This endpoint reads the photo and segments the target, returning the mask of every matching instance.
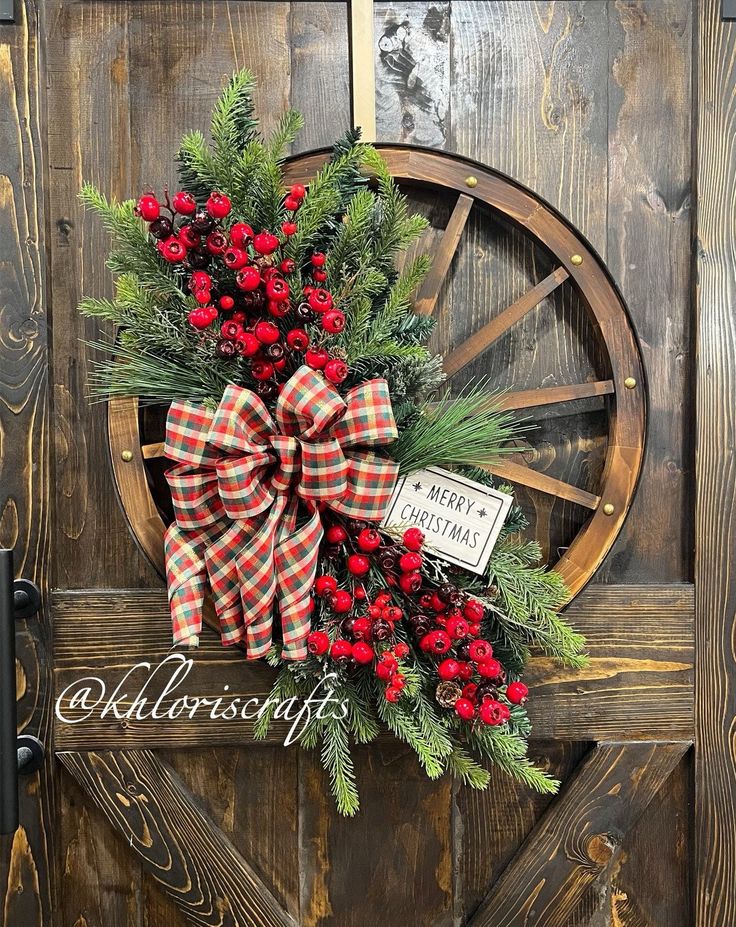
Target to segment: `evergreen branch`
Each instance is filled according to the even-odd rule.
[[[490,782],[490,773],[475,760],[462,747],[456,747],[447,759],[448,768],[465,784],[473,788],[481,790],[486,789]]]
[[[359,798],[356,785],[354,766],[350,750],[349,734],[344,720],[332,718],[329,723],[323,724],[321,756],[322,763],[330,778],[331,790],[335,798],[339,813],[348,816],[354,815],[359,810]]]
[[[267,146],[268,156],[277,161],[283,160],[286,148],[292,144],[304,126],[304,119],[300,112],[289,110],[282,115],[276,128],[269,139]]]

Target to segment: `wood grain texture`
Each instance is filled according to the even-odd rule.
[[[149,751],[115,753],[60,753],[58,757],[90,799],[96,803],[125,842],[140,859],[143,867],[192,922],[204,926],[230,924],[234,927],[292,927],[296,923],[284,911],[260,878],[224,836],[203,813],[171,769]]]
[[[667,779],[689,746],[685,743],[643,743],[636,744],[599,743],[579,767],[561,795],[549,808],[518,854],[504,871],[486,899],[468,922],[469,927],[564,927],[580,898],[601,871],[611,864],[627,831],[633,826]]]
[[[714,0],[700,3],[698,78],[698,311],[696,556],[695,560],[698,670],[696,680],[695,839],[695,922],[698,927],[725,927],[736,922],[736,758],[733,722],[736,711],[736,657],[734,650],[736,599],[732,565],[736,556],[736,465],[730,445],[736,422],[736,408],[732,400],[736,381],[736,334],[734,330],[734,288],[736,284],[736,261],[733,250],[733,231],[736,206],[736,156],[732,143],[736,129],[734,98],[736,94],[736,23],[720,21],[720,4]]]
[[[544,657],[530,662],[529,678],[534,694],[529,711],[537,730],[546,737],[591,740],[611,738],[692,737],[693,587],[613,587],[593,586],[566,610],[570,619],[588,638],[590,666],[579,672],[564,671]],[[56,687],[63,716],[75,719],[83,713],[67,711],[76,680],[89,676],[102,680],[91,684],[95,694],[104,683],[107,700],[128,673],[141,662],[154,666],[170,652],[170,622],[165,592],[124,590],[111,592],[60,592],[53,595],[56,628]],[[205,705],[192,720],[182,715],[175,723],[155,718],[120,717],[127,713],[149,670],[141,665],[117,692],[118,718],[111,707],[102,719],[98,711],[79,723],[57,723],[56,736],[59,749],[137,748],[153,741],[161,747],[250,743],[253,721],[241,717],[231,720],[211,719]],[[274,672],[262,664],[246,664],[238,651],[222,647],[216,635],[207,633],[197,651],[186,652],[194,661],[189,675],[162,699],[162,710],[183,695],[213,698],[226,694],[243,700],[255,696],[264,697],[270,687]],[[145,693],[149,710],[172,674],[167,669],[152,679]],[[270,742],[282,741],[288,725],[276,723]]]
[[[22,0],[15,4],[16,23],[0,25],[0,547],[14,548],[15,574],[37,582],[45,598],[40,615],[17,624],[17,661],[18,727],[52,746],[51,702],[50,629],[47,594],[51,574],[50,529],[51,508],[50,450],[51,432],[47,374],[48,354],[48,295],[46,286],[43,175],[43,73],[36,4]],[[51,756],[39,773],[19,781],[20,826],[14,836],[0,838],[0,921],[9,926],[50,924],[55,900],[55,849],[56,785]]]
[[[432,263],[414,302],[414,311],[420,315],[433,315],[441,288],[449,271],[473,205],[473,197],[460,193],[440,240],[431,251]]]

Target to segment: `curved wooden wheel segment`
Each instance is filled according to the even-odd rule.
[[[496,171],[460,157],[439,152],[396,146],[378,146],[394,177],[411,185],[442,189],[455,199],[449,220],[433,252],[433,264],[416,301],[416,312],[433,315],[474,204],[481,203],[523,232],[551,257],[554,269],[464,341],[445,354],[445,371],[450,379],[491,348],[515,325],[561,286],[572,286],[587,314],[610,372],[605,379],[504,393],[501,402],[506,409],[524,410],[604,396],[609,416],[605,459],[597,490],[584,489],[534,469],[517,457],[503,460],[489,469],[501,479],[562,499],[591,513],[556,564],[574,598],[598,569],[620,531],[632,501],[643,460],[646,412],[644,373],[636,339],[625,304],[592,247],[556,211],[525,188]],[[150,489],[145,462],[163,455],[161,443],[141,443],[138,399],[117,400],[109,402],[109,436],[113,469],[121,501],[136,541],[158,571],[165,575],[162,540],[165,524]],[[324,150],[296,157],[287,164],[287,180],[307,183],[329,155]]]

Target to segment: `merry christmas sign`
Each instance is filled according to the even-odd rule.
[[[397,482],[382,526],[387,528],[414,525],[423,530],[428,545],[435,550],[446,560],[478,574],[484,573],[490,556],[513,500],[510,496],[441,468],[430,467],[413,473]]]

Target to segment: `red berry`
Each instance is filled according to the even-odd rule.
[[[479,709],[479,715],[480,719],[484,724],[494,726],[498,725],[504,722],[504,714],[503,710],[504,706],[496,700],[490,699],[483,702]]]
[[[375,667],[375,674],[381,681],[388,682],[391,678],[394,671],[392,667],[379,661]]]
[[[329,637],[324,631],[313,631],[308,635],[307,642],[307,648],[309,652],[315,655],[322,655],[327,652],[329,645]]]
[[[226,295],[219,298],[219,304],[220,308],[226,311],[233,309],[234,305],[234,299],[230,296]]]
[[[463,687],[462,692],[462,696],[472,702],[476,701],[476,695],[478,686],[474,683],[468,683]]]
[[[218,311],[213,305],[209,305],[204,307],[209,314],[210,320],[211,322],[216,320],[218,317]]]
[[[286,333],[286,341],[288,346],[294,350],[300,352],[304,352],[308,346],[309,342],[309,338],[307,332],[303,329],[293,329]]]
[[[393,674],[398,668],[398,663],[394,655],[389,651],[384,651],[379,658],[379,662],[380,664],[388,667]]]
[[[393,623],[400,621],[403,617],[403,610],[397,606],[387,606],[382,611],[382,617]]]
[[[325,265],[326,259],[326,255],[320,252],[316,252],[311,256],[311,261],[312,265],[316,267],[321,267]]]
[[[454,640],[460,640],[464,638],[468,635],[469,627],[468,623],[464,618],[453,616],[447,620],[446,630]]]
[[[470,680],[473,674],[473,667],[470,663],[464,662],[460,662],[460,670],[459,677],[462,681],[466,681]]]
[[[352,635],[358,640],[369,640],[371,635],[371,621],[366,617],[359,617],[353,622]],[[357,588],[354,592],[355,597],[358,598],[357,591]]]
[[[285,236],[290,237],[296,233],[297,227],[296,223],[289,221],[282,223],[281,228],[282,231]]]
[[[299,200],[303,199],[306,194],[306,189],[304,185],[300,184],[293,184],[290,189],[291,196]]]
[[[325,536],[328,543],[337,545],[338,544],[343,544],[348,538],[347,532],[343,526],[335,524],[336,525],[331,525],[326,529]]]
[[[276,318],[283,318],[289,313],[290,309],[288,302],[281,302],[269,299],[266,307],[269,314]]]
[[[352,652],[352,646],[349,641],[342,639],[338,639],[332,643],[330,650],[330,656],[334,659],[338,659],[351,656]]]
[[[386,700],[392,703],[397,703],[401,695],[401,690],[394,687],[388,687],[385,692],[385,696]]]
[[[249,240],[253,239],[253,230],[250,225],[240,222],[232,225],[229,232],[230,240],[235,247],[241,249],[245,249]]]
[[[408,572],[418,570],[422,567],[423,560],[420,554],[416,552],[408,552],[401,556],[399,563],[400,569],[404,572]]]
[[[322,317],[321,322],[323,329],[329,333],[334,334],[342,332],[345,326],[345,317],[342,311],[336,309],[332,309],[324,313]]]
[[[231,204],[230,200],[226,195],[219,192],[212,192],[206,203],[206,208],[209,215],[216,219],[221,219],[227,216],[231,210]]]
[[[146,221],[150,222],[158,218],[160,214],[160,205],[156,197],[151,194],[145,194],[139,198],[136,209],[138,214]]]
[[[325,377],[334,385],[339,385],[346,379],[349,373],[349,369],[346,363],[342,360],[337,358],[333,358],[326,363],[324,367]]]
[[[477,671],[480,676],[486,679],[492,680],[497,680],[502,675],[503,669],[499,661],[493,658],[477,663]]]
[[[333,308],[333,299],[331,294],[326,290],[318,288],[311,291],[308,296],[308,302],[312,310],[318,313],[326,312]]]
[[[210,290],[212,285],[212,279],[210,275],[204,271],[194,271],[190,277],[189,286],[190,291],[193,292],[203,289]]]
[[[472,720],[475,714],[475,708],[472,702],[466,698],[460,698],[455,702],[454,709],[456,714],[463,720],[467,721]]]
[[[284,258],[280,263],[279,267],[282,273],[287,275],[292,273],[296,270],[296,265],[294,260],[290,258]]]
[[[284,370],[286,366],[286,358],[282,357],[282,358],[273,361],[273,363],[275,370],[280,371]]]
[[[285,280],[279,277],[273,277],[266,282],[266,294],[269,299],[278,302],[288,301],[289,297],[289,287]]]
[[[206,289],[196,290],[195,297],[196,301],[202,305],[205,305],[209,303],[211,299],[211,294],[210,290]]]
[[[442,654],[447,653],[451,646],[451,641],[448,635],[442,630],[436,630],[430,632],[420,639],[420,647],[424,652],[438,654]]]
[[[320,283],[326,282],[328,277],[327,272],[321,269],[314,269],[312,273],[313,278],[315,282]]]
[[[272,322],[262,320],[256,323],[254,330],[255,337],[263,344],[268,345],[276,344],[280,337],[280,333],[278,327]]]
[[[471,623],[469,626],[469,636],[475,638],[479,636],[481,632],[481,625],[477,623]]]
[[[308,298],[310,294],[314,291],[314,287],[309,285],[305,285],[303,288],[303,293],[306,298]]]
[[[519,681],[515,681],[508,684],[506,691],[506,698],[513,704],[523,704],[528,695],[528,687],[523,683]]]
[[[201,236],[199,232],[190,225],[185,225],[180,228],[177,236],[186,249],[192,249],[198,246],[201,240]]]
[[[300,200],[292,196],[287,196],[284,200],[284,208],[288,211],[292,212],[297,210],[301,204]]]
[[[314,369],[323,369],[329,360],[329,354],[324,348],[314,346],[316,347],[311,347],[306,351],[305,360],[308,366]]]
[[[261,381],[268,380],[273,376],[274,372],[273,364],[267,361],[262,361],[258,360],[253,362],[251,370],[254,379]]]
[[[236,274],[236,283],[239,288],[246,291],[252,291],[258,288],[261,282],[261,277],[258,268],[254,266],[245,266]]]
[[[247,321],[247,316],[245,311],[241,309],[234,311],[232,315],[232,319],[239,322],[244,323]]]
[[[250,357],[255,356],[261,348],[261,344],[255,336],[249,332],[245,332],[236,339],[236,345],[238,352],[241,356]]]
[[[222,255],[228,249],[228,242],[226,237],[222,231],[213,231],[207,236],[206,243],[207,250],[214,255]]]
[[[353,599],[351,593],[346,590],[339,589],[331,596],[330,603],[333,611],[339,614],[348,612],[352,609]]]
[[[481,622],[485,614],[485,609],[483,605],[480,601],[471,598],[465,605],[463,611],[464,616],[471,622],[477,623]]]
[[[367,557],[361,554],[351,554],[347,560],[347,568],[351,575],[358,576],[366,575],[370,569],[370,562]]]
[[[387,591],[383,591],[376,596],[375,601],[375,605],[381,608],[385,607],[390,604],[391,600],[391,595]]]
[[[372,528],[366,528],[361,530],[357,538],[357,544],[360,550],[367,553],[375,551],[381,545],[381,538],[379,532]]]
[[[246,250],[233,246],[227,248],[223,254],[223,263],[231,270],[237,271],[245,267],[248,263],[249,259]]]
[[[501,716],[501,724],[505,723],[511,718],[511,713],[509,707],[503,703],[499,702],[499,706],[498,710]]]
[[[491,645],[487,640],[479,639],[471,642],[468,649],[469,656],[472,661],[476,663],[480,663],[491,659],[493,655],[493,649]]]
[[[352,645],[352,656],[359,665],[366,665],[372,663],[375,655],[373,649],[364,641],[360,640]]]
[[[188,314],[188,321],[195,329],[202,330],[206,328],[211,324],[212,320],[210,313],[205,307],[199,307],[192,310]]]
[[[458,661],[449,657],[438,664],[437,671],[440,679],[447,681],[453,680],[458,677],[460,670],[460,665]]]
[[[180,191],[173,196],[172,203],[173,209],[178,213],[182,215],[192,215],[196,210],[197,206],[196,201],[193,195],[184,191]]]
[[[422,583],[422,578],[420,573],[416,571],[402,573],[399,577],[398,582],[399,586],[404,593],[408,595],[416,594],[421,589]]]
[[[278,238],[268,231],[263,231],[253,237],[253,247],[260,255],[269,255],[276,251],[279,246],[279,242]]]
[[[337,589],[337,581],[333,576],[324,574],[316,578],[314,589],[316,595],[323,597],[329,594],[333,594]]]
[[[162,257],[169,263],[178,263],[184,260],[186,256],[186,248],[178,238],[172,236],[164,242],[159,242],[158,248]]]
[[[356,600],[363,601],[367,598],[367,594],[365,589],[362,584],[356,584],[353,589],[353,595]]]
[[[228,340],[233,340],[244,334],[241,324],[232,320],[228,320],[222,324],[220,332],[222,337]]]
[[[405,531],[402,538],[404,546],[411,551],[419,551],[423,545],[425,540],[423,532],[418,527],[411,527]]]
[[[399,689],[403,689],[406,685],[406,678],[403,674],[399,673],[394,673],[391,677],[390,681],[390,685],[395,688]]]

